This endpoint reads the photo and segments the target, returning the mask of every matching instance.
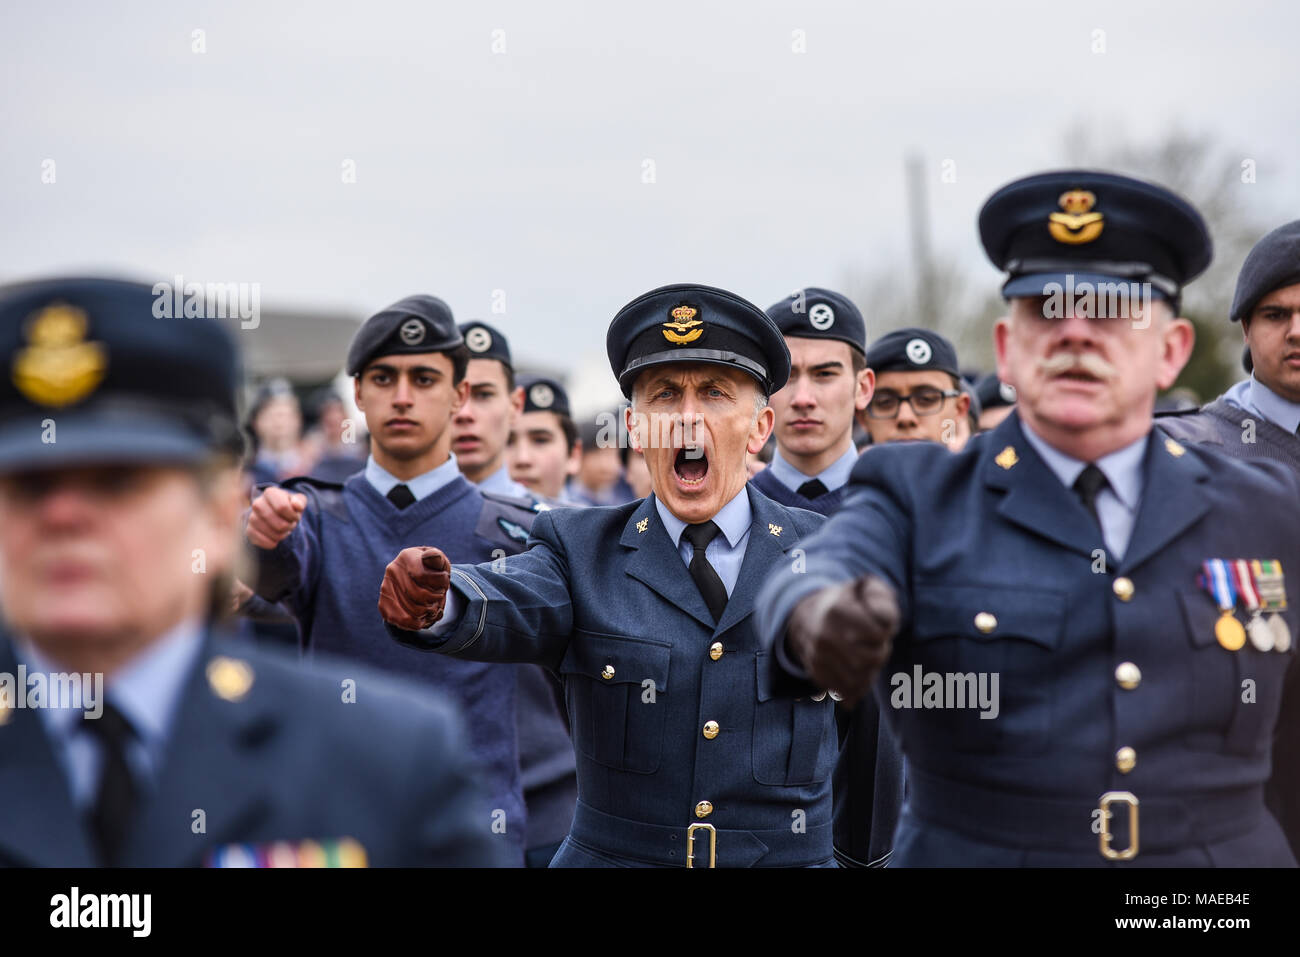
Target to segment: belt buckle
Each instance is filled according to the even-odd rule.
[[[693,868],[695,834],[696,830],[707,830],[709,834],[709,868],[716,868],[716,829],[711,823],[693,823],[688,827],[687,842],[687,857],[686,868]]]
[[[1131,860],[1137,856],[1139,844],[1139,801],[1135,795],[1126,791],[1111,791],[1101,795],[1099,809],[1102,813],[1099,840],[1100,851],[1103,858],[1110,860]],[[1110,804],[1121,802],[1129,804],[1129,846],[1121,851],[1114,850],[1110,845],[1112,838],[1109,828],[1109,821],[1112,815]]]

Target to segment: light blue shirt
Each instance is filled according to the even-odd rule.
[[[1115,561],[1121,560],[1130,540],[1143,487],[1142,464],[1150,434],[1097,460],[1096,464],[1106,478],[1108,485],[1097,494],[1096,506],[1104,540]],[[1073,458],[1049,445],[1022,420],[1021,424],[1027,440],[1061,482],[1073,493],[1073,485],[1088,463]]]
[[[186,622],[164,635],[114,674],[104,694],[122,714],[135,730],[126,758],[138,784],[147,790],[154,787],[164,757],[169,735],[182,693],[203,642],[204,630],[199,620]],[[39,713],[57,759],[66,776],[74,805],[81,809],[91,808],[96,798],[103,760],[100,740],[81,710],[44,708]],[[47,659],[25,639],[14,642],[17,655],[30,672],[60,673],[63,668]]]
[[[853,468],[860,455],[851,443],[846,452],[824,470],[816,475],[806,475],[782,457],[779,447],[775,450],[769,467],[774,477],[790,490],[795,492],[806,482],[816,479],[820,480],[828,491],[833,491],[847,484]]]
[[[1294,403],[1278,395],[1259,381],[1253,375],[1248,379],[1237,383],[1224,393],[1223,400],[1228,404],[1236,407],[1248,413],[1262,418],[1295,435],[1300,427],[1300,404]]]
[[[453,480],[461,474],[454,453],[449,453],[448,460],[436,468],[404,482],[378,465],[372,455],[367,458],[364,473],[366,480],[382,495],[386,497],[391,490],[399,484],[406,484],[417,501],[429,496]]]
[[[503,464],[499,469],[476,484],[481,491],[512,496],[531,500],[531,494],[526,487],[510,479],[507,467]]]
[[[711,520],[721,529],[706,548],[705,557],[717,573],[730,597],[738,579],[752,522],[752,512],[748,494],[743,487]],[[678,518],[656,497],[655,507],[663,524],[684,562],[689,565],[694,552],[692,545],[682,537],[687,523]]]

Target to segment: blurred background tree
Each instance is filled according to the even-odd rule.
[[[1062,140],[1062,155],[1071,159],[1060,165],[1111,171],[1160,183],[1188,199],[1206,218],[1214,243],[1214,258],[1209,270],[1189,286],[1183,297],[1182,312],[1196,327],[1196,346],[1172,393],[1204,402],[1214,398],[1245,374],[1241,365],[1242,341],[1240,329],[1227,320],[1237,274],[1250,247],[1277,223],[1262,222],[1241,191],[1265,172],[1206,134],[1175,127],[1141,142],[1109,127],[1104,138],[1096,136],[1096,125],[1080,121],[1066,130]],[[925,163],[915,154],[906,160],[911,244],[911,269],[901,271],[912,280],[901,279],[897,262],[849,270],[841,280],[846,294],[865,309],[870,339],[902,326],[918,326],[935,330],[953,341],[965,366],[986,370],[994,366],[990,330],[991,322],[1005,312],[1005,303],[984,279],[947,265],[959,258],[930,248]]]

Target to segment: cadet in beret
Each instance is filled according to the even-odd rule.
[[[927,441],[945,443],[956,433],[957,423],[967,416],[971,397],[962,390],[956,350],[947,339],[931,331],[918,328],[905,328],[883,335],[867,350],[866,361],[875,374],[875,390],[860,421],[870,434],[873,446],[902,441]]]
[[[1278,227],[1259,241],[1247,256],[1239,275],[1229,318],[1240,323],[1248,354],[1242,357],[1250,376],[1195,413],[1158,417],[1160,428],[1182,441],[1202,443],[1235,458],[1269,458],[1300,470],[1300,309],[1300,220]]]
[[[506,459],[507,440],[524,403],[522,391],[517,386],[508,341],[500,331],[480,321],[473,321],[459,326],[471,356],[466,374],[469,391],[468,398],[457,410],[453,418],[451,450],[457,457],[462,473],[481,490],[535,501],[524,486],[510,477]]]
[[[0,355],[9,373],[0,379],[0,676],[0,859],[0,866],[222,866],[485,865],[500,861],[501,846],[483,825],[490,810],[471,764],[460,720],[444,699],[418,694],[364,669],[307,673],[293,657],[246,645],[221,632],[216,617],[226,602],[238,546],[241,497],[235,399],[240,367],[232,340],[212,319],[155,319],[151,286],[103,279],[58,279],[0,289]],[[40,686],[76,688],[72,696],[35,697]],[[341,692],[349,680],[356,694],[349,704]]]
[[[978,418],[978,431],[987,431],[994,428],[1012,412],[1016,402],[1015,387],[1001,381],[995,371],[982,377],[975,386],[975,395],[980,407]]]
[[[549,504],[575,504],[568,499],[565,488],[567,480],[578,473],[582,454],[577,428],[571,416],[568,397],[562,385],[555,380],[542,377],[531,377],[521,383],[524,399],[523,411],[511,430],[507,444],[507,459],[510,471],[510,477]]]
[[[857,455],[852,433],[855,412],[865,409],[874,389],[874,375],[865,362],[865,325],[858,309],[846,297],[829,290],[808,286],[768,308],[767,313],[782,332],[791,354],[791,374],[786,386],[773,395],[775,449],[770,464],[751,480],[765,495],[782,503],[829,514],[839,502]]]
[[[618,507],[550,510],[537,517],[529,550],[500,564],[452,565],[437,547],[404,548],[384,573],[379,610],[402,643],[457,658],[538,662],[561,672],[578,756],[579,799],[573,827],[551,866],[832,866],[830,779],[836,745],[831,703],[823,693],[797,700],[766,693],[770,657],[761,653],[751,617],[758,583],[768,571],[796,560],[789,552],[823,520],[816,513],[780,506],[746,483],[745,453],[759,450],[771,432],[774,416],[766,401],[786,382],[791,360],[780,331],[761,310],[734,294],[706,286],[674,285],[653,290],[628,304],[613,318],[606,340],[611,369],[632,404],[625,419],[653,474],[652,496]]]
[[[984,865],[1294,866],[1295,859],[1264,800],[1274,734],[1295,735],[1297,698],[1284,687],[1295,670],[1296,603],[1285,603],[1285,569],[1300,567],[1300,476],[1271,462],[1250,466],[1179,443],[1152,428],[1156,392],[1171,385],[1191,354],[1194,328],[1176,314],[1181,287],[1204,270],[1211,258],[1209,231],[1193,206],[1159,186],[1107,173],[1070,171],[1031,176],[997,190],[980,212],[980,236],[992,262],[1008,272],[1009,315],[993,328],[999,377],[1017,388],[1017,410],[955,454],[928,444],[885,446],[861,457],[843,505],[807,543],[803,574],[778,566],[759,601],[759,620],[779,665],[773,676],[794,690],[833,689],[854,701],[881,675],[877,690],[907,757],[908,791],[891,865]],[[1107,284],[1105,307],[1071,298]]]
[[[346,370],[354,379],[354,396],[371,436],[371,453],[361,470],[340,484],[302,477],[264,488],[252,504],[246,532],[256,570],[254,592],[289,609],[296,616],[303,651],[341,656],[413,678],[444,693],[464,709],[474,753],[484,766],[495,819],[482,822],[507,849],[511,863],[523,864],[526,819],[517,740],[515,669],[423,655],[393,644],[376,614],[377,584],[390,557],[410,541],[436,539],[461,561],[485,561],[522,550],[534,513],[520,500],[481,492],[462,476],[456,456],[450,453],[453,415],[468,400],[470,351],[446,304],[433,296],[419,295],[405,298],[370,317],[357,332],[348,350]]]
[[[767,313],[782,332],[791,354],[791,374],[786,386],[773,395],[775,449],[771,464],[751,479],[752,485],[776,501],[830,515],[841,501],[858,454],[853,442],[854,417],[871,401],[875,379],[865,360],[866,326],[857,307],[840,293],[808,286],[768,308]],[[836,708],[840,752],[833,778],[835,855],[843,866],[883,866],[888,860],[903,795],[903,770],[901,752],[881,720],[877,703],[871,698],[852,709]]]

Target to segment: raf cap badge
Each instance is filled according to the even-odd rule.
[[[20,392],[35,404],[61,408],[85,398],[102,382],[107,368],[107,351],[102,343],[85,341],[89,318],[83,310],[59,302],[46,307],[32,317],[25,328],[29,346],[16,353],[12,370],[12,380]]]
[[[833,325],[835,317],[833,309],[825,303],[819,303],[811,307],[808,314],[809,321],[813,328],[822,331],[828,329]]]
[[[909,341],[905,348],[906,355],[911,362],[916,365],[923,365],[929,362],[932,356],[932,349],[929,343],[920,338],[914,338]]]
[[[687,305],[679,305],[670,311],[670,320],[663,323],[663,336],[671,343],[677,345],[684,345],[698,340],[704,332],[702,320],[696,318],[700,312],[696,307]]]
[[[540,409],[547,409],[551,407],[554,401],[554,392],[551,387],[543,383],[536,383],[529,389],[529,398],[533,405]]]
[[[1048,229],[1052,237],[1059,242],[1072,245],[1088,243],[1098,239],[1104,227],[1103,214],[1092,209],[1097,199],[1092,192],[1084,190],[1071,190],[1062,194],[1058,201],[1063,212],[1054,212],[1049,215]]]
[[[402,324],[399,330],[399,338],[407,345],[417,345],[425,339],[426,331],[424,323],[419,318],[411,318]]]
[[[466,345],[472,352],[481,353],[488,351],[492,345],[492,336],[487,330],[481,327],[476,327],[468,331],[465,337],[465,341]]]

